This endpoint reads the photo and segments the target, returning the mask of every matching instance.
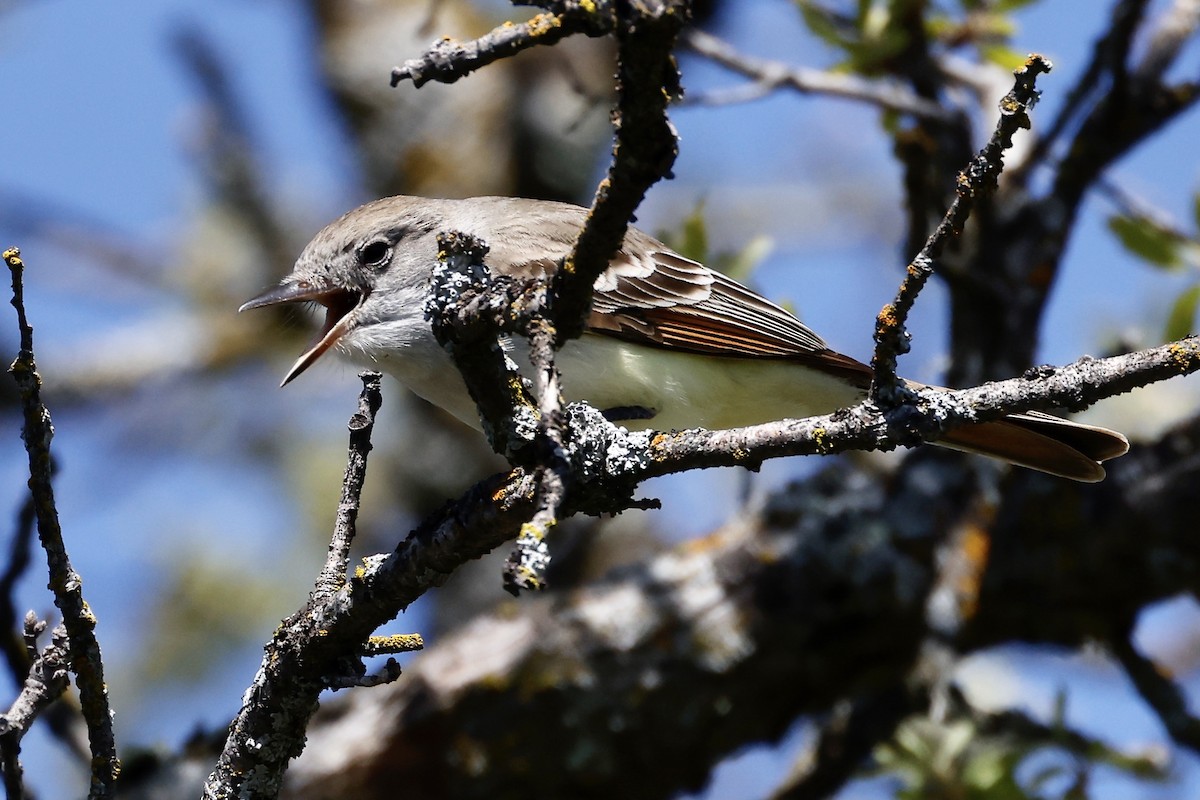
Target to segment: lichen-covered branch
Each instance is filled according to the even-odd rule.
[[[515,363],[505,353],[500,340],[504,334],[521,333],[543,312],[545,288],[541,281],[518,281],[508,276],[492,274],[485,264],[488,244],[453,230],[438,234],[438,262],[434,267],[425,312],[437,340],[453,359],[479,411],[483,428],[494,451],[516,464],[530,465],[537,463],[529,451],[538,424],[537,401]]]
[[[589,789],[608,796],[662,798],[695,788],[724,751],[777,738],[802,713],[829,720],[828,747],[837,746],[840,704],[882,702],[878,689],[904,679],[924,636],[937,547],[951,530],[967,525],[986,541],[979,546],[987,570],[977,610],[948,643],[963,653],[1011,640],[1067,644],[1113,641],[1105,623],[1193,586],[1200,548],[1192,520],[1200,460],[1177,458],[1200,444],[1200,422],[1195,421],[1113,463],[1107,485],[1085,486],[1032,473],[1013,474],[986,519],[978,517],[976,487],[949,453],[923,450],[888,482],[841,462],[772,498],[765,508],[699,543],[694,542],[564,597],[527,600],[514,612],[480,618],[411,667],[408,679],[370,698],[350,695],[313,721],[309,742],[321,754],[331,753],[335,736],[345,757],[299,759],[289,778],[289,797],[308,800],[334,790],[344,796],[385,797],[398,778],[392,753],[406,752],[403,780],[455,787],[455,797],[495,797],[531,784],[568,797],[579,774],[562,766],[572,753],[587,752]],[[1095,745],[1076,733],[1016,715],[978,715],[980,731],[1016,729],[1083,754]],[[807,784],[800,774],[796,791],[836,785],[838,761]],[[360,726],[372,747],[347,749],[344,737]],[[388,710],[383,728],[352,724],[356,719],[379,720],[381,702]],[[713,725],[694,724],[713,708],[726,710]],[[883,734],[861,727],[846,733],[867,738]],[[561,736],[563,718],[578,722]],[[509,736],[487,736],[501,724]]]
[[[542,281],[519,281],[507,276],[492,276],[485,263],[487,244],[455,231],[439,234],[439,260],[434,269],[426,310],[436,338],[453,358],[476,405],[493,449],[513,463],[531,467],[538,483],[536,511],[522,529],[504,571],[505,587],[515,595],[522,589],[543,589],[550,555],[544,538],[556,522],[565,492],[567,465],[563,452],[563,417],[559,375],[554,362],[555,328],[544,317],[546,286]],[[528,340],[533,382],[529,387],[515,364],[505,353],[500,337],[515,334]]]
[[[687,431],[656,435],[647,449],[649,464],[639,475],[646,477],[699,467],[740,465],[754,467],[765,459],[787,455],[841,452],[850,449],[885,449],[935,440],[952,426],[996,419],[1011,413],[1066,407],[1075,410],[1141,386],[1200,371],[1200,338],[1190,337],[1180,341],[1124,355],[1101,359],[1083,358],[1066,367],[1033,369],[1025,376],[956,391],[930,390],[921,391],[914,403],[886,413],[869,403],[822,417],[771,423],[727,431]]]
[[[905,441],[918,432],[1022,410],[1060,405],[1077,406],[1147,383],[1200,370],[1200,341],[1192,339],[1111,359],[1081,361],[1066,367],[1036,371],[1028,376],[964,391],[921,395],[922,406],[906,410],[902,424],[866,404],[850,411],[811,420],[783,422],[732,431],[692,431],[673,434],[624,434],[586,407],[571,407],[574,438],[568,445],[572,469],[562,514],[609,511],[626,507],[637,484],[648,477],[705,466],[756,464],[769,457],[893,445],[888,429],[898,425]],[[315,605],[282,626],[266,663],[300,663],[300,674],[281,676],[265,691],[259,681],[249,697],[257,712],[252,718],[238,717],[238,739],[259,745],[222,756],[224,775],[243,775],[253,764],[256,791],[276,788],[285,763],[300,750],[295,735],[301,734],[331,673],[345,666],[345,652],[353,652],[379,627],[462,564],[512,539],[536,511],[538,484],[534,477],[520,470],[482,482],[424,522],[390,555],[363,565],[347,585],[327,602]],[[943,493],[944,484],[931,481]]]
[[[504,568],[504,586],[514,597],[522,590],[538,590],[544,588],[551,555],[545,538],[560,518],[570,474],[570,466],[565,454],[565,419],[559,373],[554,360],[554,327],[542,319],[535,319],[526,331],[530,347],[530,358],[539,410],[535,447],[538,452],[536,476],[538,484],[535,501],[536,511],[528,523],[523,526]]]

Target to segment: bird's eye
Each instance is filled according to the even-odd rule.
[[[391,250],[391,246],[387,240],[375,240],[368,243],[361,248],[359,254],[360,261],[363,265],[375,267],[382,267],[387,263]]]

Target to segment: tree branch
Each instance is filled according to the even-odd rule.
[[[385,797],[396,782],[453,787],[456,797],[492,797],[516,787],[544,789],[547,796],[573,796],[579,773],[557,767],[587,744],[589,791],[608,796],[657,799],[697,787],[723,752],[778,737],[801,713],[829,714],[842,701],[866,698],[912,673],[911,656],[927,633],[928,600],[945,533],[966,525],[981,535],[986,579],[978,614],[948,643],[958,652],[989,648],[1003,641],[1109,641],[1104,621],[1190,588],[1200,548],[1190,523],[1200,459],[1178,457],[1200,444],[1200,420],[1114,463],[1108,484],[1092,488],[1031,473],[1014,473],[980,518],[976,484],[950,454],[922,450],[886,481],[841,462],[771,498],[762,510],[715,534],[614,574],[569,596],[535,598],[517,610],[478,619],[409,667],[408,679],[373,696],[349,695],[318,717],[309,733],[314,757],[302,756],[290,775],[289,795],[299,800],[329,796]],[[981,730],[1021,723],[1043,742],[1094,755],[1094,741],[1015,715],[980,715]],[[369,730],[370,748],[347,748],[344,737],[353,729]],[[707,727],[695,715],[719,707],[729,711]],[[562,719],[576,720],[570,736],[560,736]],[[381,718],[380,704],[387,709],[384,728],[365,724]],[[753,699],[742,695],[749,686],[764,687]],[[407,754],[398,778],[394,754]],[[506,737],[485,735],[503,724]]]
[[[541,14],[524,23],[506,23],[480,38],[469,42],[458,42],[447,37],[436,42],[419,58],[406,61],[392,70],[391,85],[395,88],[401,81],[410,80],[417,89],[429,81],[451,83],[493,62],[538,45],[552,45],[573,34],[583,34],[593,38],[611,33],[614,26],[614,3],[609,0],[559,0],[548,4],[554,11]]]
[[[763,511],[691,545],[629,567],[597,584],[570,594],[529,599],[519,609],[486,616],[439,643],[439,657],[414,661],[407,679],[369,698],[351,695],[337,708],[338,730],[356,729],[384,703],[388,724],[372,729],[374,755],[339,757],[324,742],[340,733],[313,725],[311,759],[303,756],[289,776],[289,794],[299,800],[327,796],[379,796],[387,753],[406,752],[405,782],[444,786],[456,798],[512,796],[520,786],[529,796],[663,798],[703,786],[713,762],[748,743],[778,739],[800,713],[823,713],[839,699],[903,682],[924,632],[924,602],[931,583],[934,544],[975,499],[974,475],[928,461],[899,475],[890,487],[841,463],[822,471],[816,478],[769,503]],[[415,533],[396,555],[416,558]],[[903,510],[914,506],[928,512],[915,517]],[[583,764],[564,755],[566,750],[579,754]],[[486,734],[500,725],[505,736]]]
[[[642,0],[625,5],[628,15],[620,18],[616,30],[618,46],[617,85],[618,102],[613,121],[616,135],[612,161],[606,177],[598,186],[588,218],[571,252],[555,275],[552,284],[550,317],[556,328],[558,346],[581,334],[590,305],[593,286],[619,250],[630,222],[649,187],[664,177],[669,177],[678,151],[676,133],[667,116],[667,104],[682,93],[673,52],[677,38],[691,11],[687,0]]]
[[[24,266],[18,248],[10,248],[2,254],[12,276],[12,304],[17,312],[21,350],[9,370],[16,380],[22,403],[24,422],[22,436],[28,453],[30,477],[29,485],[33,496],[40,540],[46,553],[50,579],[49,584],[69,637],[70,667],[76,678],[83,714],[87,724],[92,759],[89,798],[112,797],[120,765],[117,756],[100,648],[94,633],[96,618],[82,596],[80,576],[74,571],[65,548],[52,486],[52,460],[50,449],[53,428],[48,410],[40,399],[41,378],[37,371],[33,348],[33,330],[28,322],[23,301],[22,277]]]
[[[7,713],[0,715],[0,760],[2,764],[6,793],[9,800],[19,800],[25,796],[22,774],[19,758],[22,739],[39,715],[69,688],[69,642],[65,628],[61,625],[54,629],[51,643],[33,659],[21,691]],[[26,638],[34,642],[46,626],[30,612],[25,619]]]
[[[1153,662],[1138,652],[1129,638],[1117,638],[1112,644],[1116,655],[1139,694],[1157,715],[1173,740],[1196,753],[1200,753],[1200,721],[1188,711],[1187,699],[1181,688]]]
[[[389,642],[371,641],[368,635],[385,620],[380,620],[368,630],[331,631],[325,617],[344,606],[346,556],[354,532],[374,417],[380,405],[379,373],[363,373],[359,408],[349,421],[350,443],[341,496],[329,556],[306,606],[281,624],[265,651],[264,658],[228,735],[216,766],[204,784],[204,798],[276,798],[287,762],[303,751],[307,721],[317,707],[317,698],[322,690],[381,685],[399,676],[399,666],[391,658],[379,674],[368,677],[360,656],[377,654],[389,646],[413,650],[421,645],[420,638],[406,637]]]
[[[700,467],[739,465],[754,468],[766,458],[793,455],[842,452],[853,449],[890,449],[935,440],[954,426],[997,419],[1012,413],[1059,408],[1079,410],[1100,400],[1166,379],[1200,371],[1200,339],[1191,338],[1134,353],[1102,359],[1083,358],[1068,366],[1031,369],[1025,376],[962,390],[923,390],[914,405],[906,405],[886,413],[868,402],[830,415],[802,420],[787,420],[727,431],[695,430],[656,434],[643,453],[649,467],[634,470],[639,479]]]
[[[763,59],[739,52],[728,43],[712,35],[699,30],[690,30],[683,36],[683,43],[691,50],[732,71],[752,79],[753,95],[743,88],[748,100],[779,89],[790,89],[803,94],[819,94],[867,103],[881,109],[947,123],[955,122],[957,115],[939,104],[916,95],[897,83],[884,83],[849,74],[791,66],[785,63]],[[712,104],[714,98],[710,95],[693,102]]]
[[[372,448],[371,439],[376,414],[382,402],[381,389],[381,374],[377,372],[365,372],[359,374],[364,386],[359,398],[358,412],[352,416],[348,424],[350,436],[348,457],[332,537],[325,564],[316,581],[314,595],[315,600],[325,600],[345,585],[349,563],[349,553],[355,534],[362,487],[365,479],[368,456]]]
[[[934,263],[950,239],[960,235],[978,196],[993,191],[1003,167],[1003,152],[1012,146],[1012,138],[1016,131],[1030,126],[1028,112],[1037,99],[1036,77],[1052,68],[1050,62],[1037,55],[1031,55],[1023,68],[1016,71],[1014,88],[1000,103],[1001,116],[989,141],[968,167],[959,173],[955,199],[938,226],[909,266],[894,301],[883,308],[876,320],[875,339],[876,345],[871,364],[875,372],[870,392],[872,400],[886,407],[903,401],[908,390],[895,373],[898,356],[909,351],[909,336],[905,327],[906,319],[919,293],[934,270]]]

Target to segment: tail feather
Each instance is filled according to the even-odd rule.
[[[1128,452],[1128,442],[1122,434],[1103,428],[1081,424],[1037,412],[1026,412],[991,422],[957,428],[935,444],[950,448],[998,458],[1017,465],[1082,482],[1098,482],[1106,476],[1100,463]]]

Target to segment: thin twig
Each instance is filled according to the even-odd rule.
[[[30,561],[32,544],[36,531],[34,499],[31,495],[20,508],[6,568],[0,578],[0,634],[3,638],[2,650],[17,689],[23,686],[32,664],[38,656],[36,644],[28,641],[28,621],[24,626],[27,632],[23,637],[19,631],[14,595],[16,584],[27,571]],[[45,709],[42,718],[52,735],[83,765],[91,759],[84,724],[74,703],[62,702]]]
[[[741,53],[728,43],[708,33],[693,29],[684,34],[682,41],[688,48],[722,66],[752,79],[752,83],[720,95],[722,103],[737,102],[735,91],[743,93],[741,101],[756,99],[778,89],[788,89],[804,94],[819,94],[867,103],[886,110],[946,123],[954,122],[958,115],[935,102],[922,98],[899,84],[867,80],[855,75],[793,66]],[[699,103],[714,104],[714,94],[699,98]]]
[[[53,492],[50,446],[53,430],[49,412],[40,399],[41,378],[37,372],[33,349],[33,330],[27,319],[23,301],[22,277],[24,266],[18,248],[11,248],[2,254],[12,274],[13,305],[17,313],[20,335],[20,351],[10,370],[16,380],[21,398],[24,417],[23,437],[29,457],[30,487],[34,498],[40,542],[47,555],[50,578],[49,584],[69,637],[71,670],[75,674],[83,713],[87,724],[92,758],[92,777],[89,798],[112,797],[120,765],[116,752],[111,709],[108,699],[99,644],[95,636],[96,618],[82,596],[80,576],[73,569],[64,544]]]
[[[335,593],[345,585],[351,547],[355,534],[362,487],[365,479],[368,456],[372,448],[371,439],[376,414],[382,402],[381,387],[381,374],[377,372],[363,372],[359,376],[363,383],[357,412],[348,420],[349,440],[347,463],[331,541],[326,562],[315,583],[314,596],[318,599],[323,599]]]
[[[614,116],[615,142],[612,160],[607,174],[598,187],[584,227],[571,252],[553,278],[551,319],[556,327],[558,345],[581,335],[590,306],[593,286],[621,247],[627,228],[648,188],[664,177],[669,177],[678,151],[677,135],[667,115],[667,105],[682,94],[679,72],[673,55],[676,40],[689,15],[689,4],[684,0],[648,0],[627,5],[628,16],[617,24],[618,58],[616,85],[618,100]]]
[[[65,692],[69,685],[69,644],[65,628],[61,625],[54,629],[51,642],[33,661],[21,691],[6,714],[0,715],[0,759],[3,763],[4,782],[9,800],[16,800],[25,796],[19,757],[22,739],[42,712]],[[25,622],[27,637],[36,640],[36,631],[44,630],[46,624],[39,622],[31,612]]]
[[[392,70],[391,83],[393,87],[408,79],[418,88],[430,81],[451,83],[493,62],[538,45],[552,45],[574,33],[595,37],[611,33],[614,23],[612,3],[607,0],[562,0],[553,4],[554,13],[542,13],[523,23],[507,23],[477,39],[461,43],[446,36],[436,42],[419,58],[408,60]]]
[[[1001,101],[999,121],[989,141],[972,162],[958,176],[956,197],[940,223],[910,264],[894,301],[883,308],[877,318],[874,338],[876,345],[871,364],[875,373],[870,393],[873,400],[887,408],[903,403],[909,392],[896,373],[897,358],[909,350],[909,335],[906,330],[906,319],[918,295],[934,270],[934,263],[950,239],[959,236],[979,194],[994,190],[998,176],[1003,168],[1003,152],[1010,147],[1016,130],[1030,127],[1028,111],[1036,101],[1035,77],[1051,69],[1051,63],[1039,55],[1031,55],[1022,68],[1014,72],[1015,82],[1013,90]]]
[[[287,761],[303,751],[305,722],[317,708],[317,698],[322,690],[381,684],[398,677],[399,668],[391,658],[378,676],[366,676],[361,657],[372,649],[364,646],[371,632],[387,620],[377,620],[370,629],[354,631],[345,639],[330,636],[324,622],[339,606],[347,587],[346,575],[348,551],[353,538],[375,415],[381,404],[380,373],[363,372],[358,411],[351,417],[348,460],[329,554],[306,606],[281,624],[266,647],[264,657],[230,731],[218,763],[204,784],[204,798],[276,798]],[[409,645],[420,646],[420,637],[405,639]],[[261,764],[272,764],[276,769],[254,769]]]

